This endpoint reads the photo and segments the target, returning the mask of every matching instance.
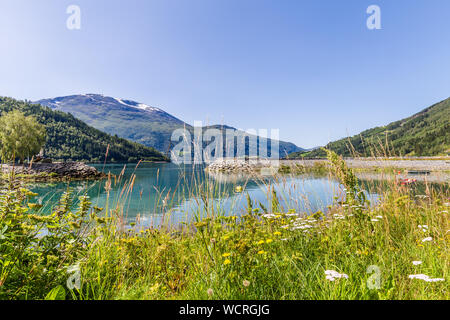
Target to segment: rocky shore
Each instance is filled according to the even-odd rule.
[[[13,170],[17,174],[22,175],[26,178],[37,181],[58,180],[83,179],[99,179],[105,177],[105,174],[92,167],[81,162],[58,162],[54,163],[34,163],[31,165],[16,165],[4,164],[0,167],[3,174],[7,174]]]
[[[249,162],[247,162],[243,160],[217,160],[210,164],[206,169],[207,171],[212,172],[217,172],[228,173],[239,172],[252,173],[257,170],[257,169],[256,165]]]
[[[379,159],[344,159],[350,168],[371,170],[384,169],[419,170],[434,172],[450,171],[450,159],[438,159],[434,160],[428,159],[405,159],[401,160]],[[320,165],[327,166],[327,160],[288,160],[272,161],[268,160],[263,162],[259,161],[250,161],[227,159],[228,160],[220,159],[222,160],[217,160],[209,165],[205,170],[212,172],[232,173],[245,172],[257,173],[266,168],[275,166],[284,167],[297,167],[312,168],[320,166]]]

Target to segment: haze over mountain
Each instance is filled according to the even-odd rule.
[[[364,131],[359,134],[352,137],[341,139],[327,144],[325,148],[332,150],[343,156],[372,156],[376,155],[389,156],[425,156],[446,155],[450,153],[450,97],[425,109],[409,117],[389,124],[385,126],[378,127]],[[300,158],[305,157],[310,158],[321,157],[325,157],[325,152],[320,149],[315,149],[310,151],[297,152],[289,155],[289,158]]]
[[[40,100],[35,103],[47,106],[53,109],[69,113],[90,125],[102,131],[149,146],[166,153],[173,145],[170,141],[173,131],[180,128],[185,128],[191,132],[193,131],[193,127],[159,108],[140,103],[126,99],[120,99],[97,94],[85,94],[81,95],[74,95]],[[280,141],[280,155],[285,155],[294,152],[304,150],[292,143]],[[204,127],[204,129],[212,127],[220,129],[236,129],[229,126],[222,126],[216,125]]]

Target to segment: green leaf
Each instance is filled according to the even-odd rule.
[[[46,295],[45,300],[65,300],[66,294],[64,287],[61,285],[58,286],[54,288]]]

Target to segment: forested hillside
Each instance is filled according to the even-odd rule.
[[[0,114],[14,110],[19,110],[26,115],[32,115],[41,123],[46,127],[46,144],[44,148],[45,156],[57,160],[69,160],[104,161],[108,144],[109,146],[107,161],[116,162],[132,162],[140,160],[157,161],[167,160],[162,154],[153,148],[129,141],[125,139],[110,135],[96,129],[77,119],[70,114],[59,111],[54,111],[49,108],[39,105],[4,97],[0,97]]]
[[[392,156],[428,156],[447,155],[450,151],[450,98],[429,107],[414,115],[405,119],[391,123],[386,126],[370,129],[352,137],[342,139],[328,144],[326,148],[332,150],[341,155],[346,156],[371,156],[375,155]],[[311,158],[324,157],[325,153],[321,148],[306,152],[298,152],[290,154],[288,158]]]

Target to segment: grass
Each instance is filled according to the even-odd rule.
[[[288,165],[284,164],[281,164],[278,170],[278,173],[283,174],[302,174],[306,173],[321,174],[325,174],[329,172],[329,169],[326,161],[317,161],[311,166],[306,166],[302,164],[296,163]]]
[[[391,183],[390,187],[377,190],[382,200],[375,204],[368,201],[352,170],[347,168],[343,160],[330,151],[328,173],[340,181],[342,189],[337,192],[334,203],[326,212],[297,212],[282,205],[283,194],[277,194],[270,184],[266,185],[262,182],[271,205],[267,208],[247,196],[247,205],[244,212],[235,211],[227,212],[217,205],[215,199],[224,193],[219,186],[209,181],[196,181],[190,186],[179,183],[200,206],[184,223],[174,226],[164,223],[157,227],[143,228],[138,224],[126,227],[119,207],[133,189],[134,177],[124,182],[119,198],[112,200],[112,206],[105,208],[91,208],[88,199],[82,197],[76,210],[69,209],[70,192],[65,195],[57,211],[43,218],[33,216],[32,194],[11,184],[0,198],[0,298],[11,299],[264,299],[448,299],[449,233],[448,218],[449,194],[446,188],[439,189],[427,188],[423,194],[416,196],[408,187]],[[80,282],[66,288],[67,277],[77,275]],[[427,281],[408,277],[417,274],[424,274],[435,281]],[[161,200],[173,197],[181,190],[172,190],[172,194],[161,192]],[[245,197],[245,184],[238,191]],[[38,230],[46,234],[35,237]],[[101,211],[105,218],[98,218]]]

